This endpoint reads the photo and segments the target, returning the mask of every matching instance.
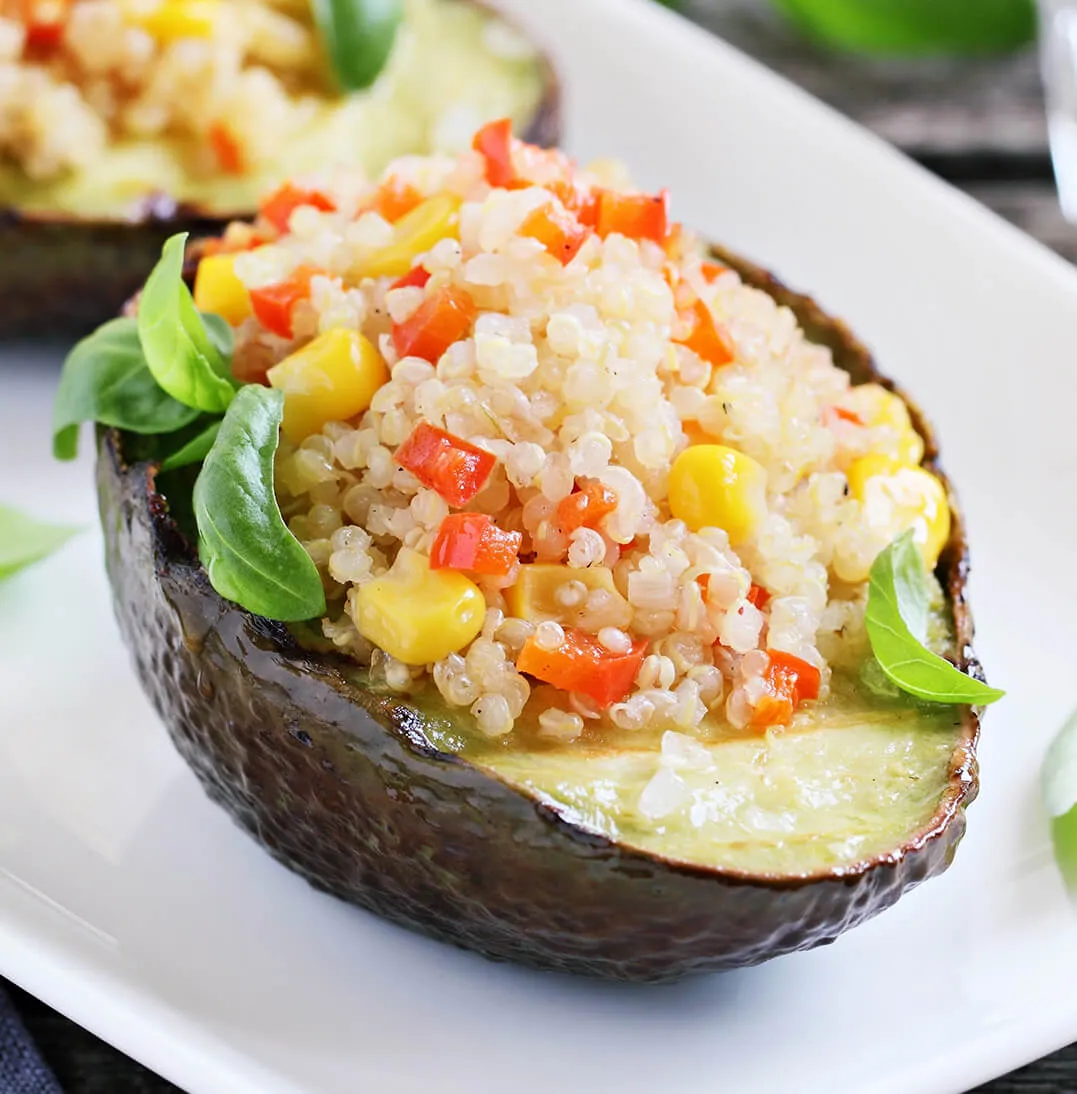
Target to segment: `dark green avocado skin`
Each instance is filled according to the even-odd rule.
[[[61,216],[38,216],[0,207],[0,339],[81,337],[117,314],[142,285],[158,259],[164,242],[174,233],[187,232],[194,238],[221,234],[230,219],[204,215],[194,207],[179,205],[163,194],[148,198],[125,222],[98,222]],[[544,93],[522,137],[545,148],[559,144],[561,115],[559,79],[548,59],[541,59]]]
[[[348,660],[301,650],[283,627],[245,612],[217,595],[155,486],[152,464],[125,462],[122,435],[100,431],[97,479],[117,619],[141,679],[178,749],[212,797],[279,860],[321,889],[403,925],[500,960],[621,980],[666,982],[693,973],[748,965],[825,943],[894,903],[904,891],[947,868],[965,827],[964,807],[976,794],[977,713],[966,708],[963,735],[953,755],[950,781],[930,824],[888,855],[857,870],[798,879],[748,878],[679,864],[614,843],[456,756],[432,748],[416,709],[358,687]],[[722,254],[748,278],[793,307],[819,340],[826,341],[858,382],[877,378],[870,357],[846,329],[754,267]],[[972,623],[963,595],[968,559],[960,517],[955,517],[953,536],[940,564],[940,575],[952,598],[962,666],[980,675],[971,647]],[[920,416],[932,463],[937,452]]]

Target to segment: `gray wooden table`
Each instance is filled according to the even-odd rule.
[[[686,14],[900,146],[911,155],[1073,261],[1077,261],[1077,229],[1066,224],[1057,208],[1047,148],[1041,89],[1033,52],[991,60],[876,61],[828,55],[797,38],[761,0],[686,0]],[[27,995],[14,992],[23,1017],[68,1094],[166,1094],[177,1090]],[[1077,1047],[1072,1046],[977,1090],[978,1094],[1077,1094]]]

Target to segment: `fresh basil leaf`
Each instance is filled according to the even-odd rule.
[[[280,621],[297,621],[324,615],[326,608],[322,583],[316,566],[285,524],[274,493],[274,460],[283,412],[283,392],[256,385],[242,387],[227,411],[193,489],[193,501],[199,536],[199,556],[217,593],[256,614]]]
[[[1042,799],[1051,824],[1052,838],[1056,859],[1067,883],[1077,890],[1077,711],[1066,722],[1048,749],[1041,770],[1041,785]]]
[[[131,318],[113,319],[76,344],[65,360],[53,407],[53,452],[57,459],[70,460],[77,455],[79,425],[84,422],[95,422],[141,434],[169,433],[191,423],[198,415],[198,411],[175,400],[159,386],[146,366],[135,320]]]
[[[139,336],[147,365],[159,385],[176,400],[204,412],[219,413],[225,411],[235,395],[235,387],[227,378],[228,364],[211,338],[182,277],[186,233],[178,233],[165,242],[161,257],[148,279],[139,300],[137,319]]]
[[[41,560],[55,551],[81,530],[75,527],[42,522],[12,507],[0,505],[0,580],[6,579],[25,567]]]
[[[222,317],[213,313],[201,312],[200,314],[208,337],[220,356],[220,362],[223,367],[223,371],[219,373],[225,380],[232,380],[231,363],[234,352],[234,335],[230,324]]]
[[[871,568],[865,622],[873,652],[884,674],[903,691],[930,702],[985,705],[997,700],[1005,694],[967,675],[926,647],[913,628],[925,636],[929,596],[924,564],[913,539],[912,531],[908,531],[896,539],[878,555]]]
[[[388,61],[403,15],[403,0],[313,0],[313,9],[318,30],[339,86],[344,92],[361,90],[373,83]]]
[[[183,467],[203,461],[211,449],[220,429],[221,421],[214,421],[187,443],[166,458],[160,465],[160,471],[165,472],[176,470]]]

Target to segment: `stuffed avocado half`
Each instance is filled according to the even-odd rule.
[[[131,315],[107,325],[72,351],[56,402],[56,454],[73,453],[80,420],[99,422],[98,488],[117,613],[141,677],[179,748],[213,797],[276,856],[319,887],[395,920],[500,959],[624,979],[657,980],[742,965],[829,941],[949,864],[976,788],[978,709],[1002,694],[986,686],[972,651],[964,530],[927,426],[846,328],[748,262],[701,244],[668,217],[667,195],[640,194],[612,163],[586,168],[512,138],[507,121],[487,124],[456,159],[399,161],[379,186],[274,191],[258,221],[191,248],[171,240]]]
[[[117,311],[145,277],[166,238],[173,232],[218,233],[230,219],[253,217],[260,198],[285,178],[316,178],[358,168],[375,177],[397,156],[459,151],[484,117],[506,113],[521,132],[542,145],[558,140],[558,88],[548,61],[502,18],[471,0],[70,0],[58,3],[29,0],[9,19],[0,8],[0,62],[6,65],[0,130],[0,243],[8,260],[0,277],[0,335],[35,334],[51,328],[83,332]]]

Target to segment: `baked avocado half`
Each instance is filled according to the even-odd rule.
[[[278,859],[321,889],[412,928],[501,960],[622,980],[655,981],[745,965],[829,942],[950,864],[977,788],[979,708],[994,699],[973,652],[965,530],[928,425],[846,326],[754,265],[714,247],[704,254],[666,215],[666,197],[636,193],[608,165],[587,171],[509,138],[507,123],[490,123],[474,139],[486,166],[463,156],[458,172],[426,181],[425,201],[463,200],[421,252],[349,251],[344,274],[295,272],[267,288],[260,261],[233,262],[222,302],[248,292],[252,309],[227,326],[190,314],[177,322],[208,363],[193,388],[158,341],[179,281],[180,251],[171,243],[130,318],[72,353],[62,382],[57,446],[70,446],[78,380],[123,351],[178,402],[140,388],[159,428],[120,429],[98,405],[98,493],[117,618],[146,691],[206,791]],[[225,256],[217,244],[189,252],[197,303],[204,262]],[[305,230],[274,245],[300,263],[317,232]],[[785,417],[760,412],[767,390],[791,397]],[[668,458],[653,421],[670,421]],[[616,394],[586,386],[606,375]]]
[[[338,169],[361,169],[375,178],[392,159],[403,155],[458,150],[484,118],[510,114],[517,132],[540,145],[555,144],[560,135],[558,80],[548,59],[497,14],[473,0],[267,0],[219,5],[190,0],[75,2],[26,6],[21,20],[0,18],[0,50],[13,48],[0,135],[0,337],[83,334],[116,313],[144,281],[167,238],[176,232],[216,235],[232,220],[254,218],[261,198],[285,177],[315,178]],[[374,66],[339,77],[333,66],[370,57]]]

